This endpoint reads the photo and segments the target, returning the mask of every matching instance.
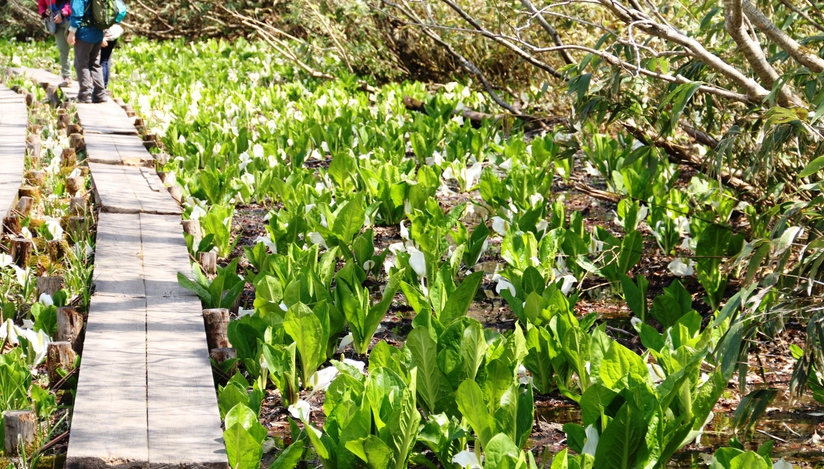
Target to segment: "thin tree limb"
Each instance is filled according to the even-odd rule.
[[[560,37],[557,31],[544,17],[543,15],[538,12],[530,0],[520,0],[524,6],[538,22],[541,27],[549,34],[553,42],[557,46],[563,46],[563,42]],[[558,52],[559,54],[566,64],[571,64],[575,63],[572,58],[565,49]]]
[[[741,0],[741,4],[744,12],[753,23],[758,30],[798,62],[808,68],[812,71],[818,73],[824,71],[824,60],[817,56],[814,52],[807,50],[783,31],[778,28],[748,0]]]
[[[824,25],[816,21],[805,12],[799,8],[794,5],[790,0],[781,0],[782,4],[800,16],[808,22],[812,26],[816,28],[820,31],[824,32]]]

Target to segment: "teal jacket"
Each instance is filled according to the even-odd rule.
[[[89,21],[84,21],[84,18],[91,15],[91,0],[71,0],[71,6],[70,31],[75,31],[76,38],[87,43],[98,43],[102,42],[104,35],[103,31],[89,24]]]

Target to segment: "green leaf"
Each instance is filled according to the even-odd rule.
[[[465,316],[481,282],[483,281],[484,271],[477,271],[467,276],[457,289],[448,297],[446,304],[439,317],[442,324],[446,327],[457,319],[461,317]]]
[[[382,440],[375,435],[369,435],[368,437],[347,441],[345,447],[365,462],[370,469],[385,469],[389,468],[393,458],[393,452]]]
[[[267,435],[267,429],[260,424],[258,419],[258,415],[247,406],[242,403],[238,403],[226,414],[225,421],[225,427],[230,428],[236,424],[239,424],[261,445]]]
[[[297,440],[284,450],[273,463],[269,467],[269,469],[292,469],[297,466],[301,459],[304,447],[304,440]]]
[[[456,393],[456,400],[460,412],[475,432],[482,447],[486,447],[487,443],[492,439],[495,427],[495,423],[487,408],[483,393],[478,384],[471,380],[466,380],[460,384]]]
[[[603,359],[600,368],[600,378],[605,386],[615,391],[619,391],[625,386],[621,384],[631,373],[642,378],[648,375],[648,371],[641,357],[617,342],[613,342]]]
[[[647,426],[643,416],[643,411],[637,408],[630,402],[626,402],[617,413],[615,417],[610,421],[605,430],[601,433],[595,456],[595,467],[606,469],[629,469],[633,468],[646,433]]]
[[[310,386],[309,380],[325,359],[325,354],[327,339],[327,333],[319,319],[308,306],[299,303],[289,308],[283,322],[284,329],[295,342],[300,359],[302,384],[306,387]]]
[[[335,218],[332,228],[333,232],[341,238],[345,243],[349,244],[357,233],[359,233],[364,224],[365,212],[362,197],[356,197],[347,201],[337,212]]]
[[[226,429],[223,434],[226,447],[229,465],[233,469],[259,469],[262,456],[262,446],[240,423],[236,423]]]
[[[494,436],[484,448],[485,463],[485,467],[492,469],[505,469],[509,468],[514,469],[518,466],[518,460],[522,455],[520,450],[512,440],[505,433],[499,433]]]
[[[814,174],[820,171],[824,166],[824,156],[819,156],[806,165],[801,172],[796,176],[799,178],[804,178]]]
[[[418,394],[421,398],[424,408],[430,413],[438,412],[437,405],[439,401],[448,390],[444,388],[446,384],[445,377],[437,365],[437,344],[430,336],[429,332],[426,328],[420,327],[409,333],[405,345],[411,352],[413,366],[417,368],[417,384]]]

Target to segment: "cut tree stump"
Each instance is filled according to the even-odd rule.
[[[5,438],[5,456],[15,457],[23,454],[27,455],[31,455],[34,449],[37,437],[37,425],[35,412],[30,410],[10,410],[3,413]]]
[[[85,145],[84,135],[77,133],[70,135],[70,146],[78,151],[84,149]]]
[[[24,179],[27,185],[38,187],[42,187],[45,183],[47,175],[45,171],[35,170],[30,170],[25,173]]]
[[[81,335],[84,323],[83,316],[72,307],[61,307],[57,309],[57,333],[56,337],[58,341],[62,341],[69,342],[75,352],[80,353],[82,348]]]
[[[31,239],[23,238],[13,238],[11,244],[11,256],[16,265],[24,269],[28,263],[32,251],[33,243]]]
[[[217,253],[213,251],[206,252],[201,252],[199,255],[199,262],[204,272],[208,275],[215,275],[217,266]]]
[[[203,314],[206,331],[207,343],[209,350],[218,349],[229,348],[230,346],[227,333],[227,329],[229,321],[229,310],[224,308],[217,308],[213,309],[204,309]]]
[[[30,197],[21,197],[18,201],[16,209],[19,214],[23,216],[27,216],[31,211],[34,200]]]
[[[52,297],[54,296],[54,294],[62,288],[64,280],[63,277],[57,276],[45,276],[41,277],[37,277],[36,282],[38,297],[44,293]]]
[[[77,159],[76,152],[83,148],[77,148],[72,145],[72,148],[63,148],[61,156],[61,163],[63,167],[73,167],[77,165]]]
[[[71,342],[65,341],[56,341],[48,344],[47,353],[47,367],[50,384],[58,382],[62,377],[59,372],[61,370],[68,372],[72,370],[74,366],[76,355],[72,347]]]
[[[7,217],[3,217],[3,228],[2,232],[12,234],[10,235],[19,236],[21,233],[22,227],[20,218],[17,216],[9,216]]]

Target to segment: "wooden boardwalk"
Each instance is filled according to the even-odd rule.
[[[94,281],[70,434],[66,467],[74,469],[119,468],[228,468],[228,464],[209,359],[200,301],[194,294],[178,285],[177,272],[190,273],[190,262],[181,227],[180,207],[166,191],[153,169],[145,167],[153,158],[144,148],[131,121],[115,104],[78,105],[78,118],[84,128],[86,147],[95,193],[101,207],[95,254]],[[60,78],[43,71],[21,71],[40,83]]]
[[[26,131],[28,119],[28,113],[23,96],[14,92],[5,86],[0,85],[0,214],[5,217],[16,201],[23,175],[26,146]]]

